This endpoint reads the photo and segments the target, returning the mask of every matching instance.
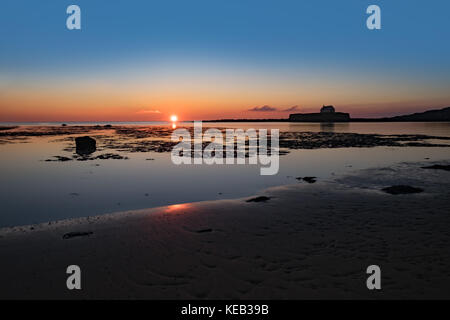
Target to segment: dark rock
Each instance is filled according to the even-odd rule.
[[[316,177],[303,177],[303,181],[310,183],[315,183],[316,181]]]
[[[433,165],[429,166],[422,167],[420,168],[427,169],[438,169],[443,170],[450,171],[450,165]]]
[[[123,159],[127,160],[128,158],[128,157],[120,155],[121,154],[106,153],[104,154],[99,155],[92,159],[99,159],[103,160],[108,159],[114,159],[118,160]]]
[[[86,231],[88,232],[70,232],[63,235],[63,239],[69,239],[75,237],[84,236],[88,236],[94,233],[90,231]]]
[[[271,199],[269,198],[271,197],[264,196],[260,196],[246,200],[246,202],[265,202]]]
[[[76,153],[82,156],[88,155],[96,151],[96,140],[88,136],[82,136],[84,137],[79,137],[75,138],[76,146]]]
[[[201,233],[212,232],[212,229],[210,228],[206,228],[208,229],[203,229],[195,231],[198,233]]]
[[[423,189],[410,186],[406,185],[394,185],[396,186],[392,186],[384,188],[381,190],[387,193],[395,195],[402,194],[420,193],[424,191]]]
[[[300,181],[302,180],[308,183],[315,183],[317,178],[315,177],[297,177],[296,179]]]
[[[56,159],[47,159],[44,161],[49,162],[62,162],[71,161],[74,159],[63,156],[52,156]]]
[[[64,123],[60,126],[65,127],[68,125]]]
[[[112,128],[112,125],[108,124],[103,126],[105,127],[103,128]]]
[[[18,126],[0,126],[0,131],[6,130],[10,130],[13,129],[18,128]]]

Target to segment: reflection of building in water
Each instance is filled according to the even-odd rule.
[[[334,132],[335,130],[335,126],[334,122],[323,122],[319,124],[321,125],[320,126],[321,132]]]
[[[330,105],[325,107],[325,105],[321,108],[320,113],[304,113],[290,114],[289,121],[310,122],[347,122],[350,120],[350,116],[348,113],[336,112],[334,107]]]

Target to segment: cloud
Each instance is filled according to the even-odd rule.
[[[298,111],[299,109],[300,108],[296,105],[297,106],[293,106],[289,108],[282,110],[283,112],[287,112]]]
[[[139,110],[141,111],[137,111],[136,113],[141,114],[158,114],[162,113],[158,110]]]
[[[268,106],[269,105],[265,105],[261,107],[255,107],[248,110],[248,111],[259,112],[272,112],[277,110],[276,108]]]

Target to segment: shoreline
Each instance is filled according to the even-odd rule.
[[[172,130],[168,127],[152,127],[142,128],[133,126],[91,127],[24,127],[0,133],[0,145],[5,156],[3,164],[6,173],[3,196],[4,210],[0,226],[22,225],[66,218],[161,206],[177,203],[247,196],[265,187],[294,183],[297,175],[317,176],[321,179],[357,168],[362,168],[377,165],[389,165],[401,159],[419,161],[426,158],[436,160],[447,159],[450,138],[446,126],[441,124],[435,129],[412,134],[414,127],[398,134],[390,134],[396,128],[389,128],[379,133],[369,131],[360,133],[342,132],[286,131],[280,135],[280,158],[283,174],[264,180],[251,174],[253,167],[221,168],[217,170],[182,167],[170,167],[170,153],[174,144],[169,141]],[[89,156],[76,154],[76,136],[88,135],[96,140],[97,150]],[[195,172],[201,181],[194,189],[187,177]],[[23,187],[29,184],[35,185],[40,179],[44,183],[42,191]],[[228,182],[215,184],[212,188],[207,187],[212,179],[223,179]],[[246,182],[233,186],[233,181],[239,181],[245,174]],[[32,206],[22,198],[35,199]],[[337,159],[319,164],[322,159]],[[33,175],[24,174],[33,168]],[[153,183],[159,179],[161,184]],[[118,166],[122,170],[114,170]],[[27,212],[33,210],[33,215]],[[303,149],[308,151],[296,152]]]
[[[319,299],[379,298],[383,299],[450,298],[450,254],[447,249],[450,238],[450,217],[447,212],[450,202],[448,171],[420,169],[421,163],[402,163],[394,168],[367,169],[332,181],[274,187],[254,196],[268,196],[268,201],[246,202],[249,198],[208,201],[66,220],[48,224],[0,229],[1,283],[0,298],[7,299],[86,299],[128,299]],[[379,191],[379,184],[388,185],[394,181],[407,182],[423,188],[423,194],[392,195]],[[372,264],[380,265],[383,276],[381,292],[371,292],[365,287],[366,267]],[[73,263],[82,268],[82,291],[70,291],[65,288],[65,269]]]
[[[179,124],[188,123],[193,123],[196,121],[200,121],[204,123],[223,123],[258,122],[268,122],[311,123],[323,124],[324,123],[335,123],[339,124],[343,123],[360,122],[365,122],[369,123],[373,122],[382,123],[390,123],[394,122],[409,123],[407,122],[416,123],[449,123],[450,121],[445,119],[427,120],[407,120],[399,119],[379,118],[352,118],[348,121],[293,121],[286,118],[259,118],[257,119],[229,119],[197,120],[188,120],[178,121]],[[16,121],[18,122],[0,122],[0,131],[13,129],[22,126],[60,126],[65,123],[68,127],[72,126],[119,125],[134,125],[138,126],[153,125],[158,126],[170,125],[173,123],[169,121],[47,121],[22,122]]]
[[[193,202],[177,203],[145,208],[125,210],[121,210],[117,211],[78,217],[71,217],[55,220],[20,225],[4,226],[0,226],[0,238],[8,233],[23,232],[30,230],[44,230],[49,229],[51,227],[75,224],[91,223],[96,220],[112,219],[137,214],[141,212],[157,211],[172,207],[192,205],[200,205],[204,203],[214,203],[224,201],[229,201],[233,202],[240,201],[244,201],[258,197],[259,194],[263,194],[272,190],[276,190],[286,188],[307,187],[308,185],[296,183],[289,183],[265,188],[252,195],[229,198],[195,201]],[[352,188],[371,189],[367,186],[372,184],[372,191],[378,191],[373,188],[374,181],[370,181],[366,175],[364,184],[357,178],[361,172],[373,174],[392,170],[388,167],[375,167],[373,168],[365,168],[330,176],[317,182],[317,177],[312,177],[315,185],[333,185],[336,183]],[[413,165],[420,168],[426,165],[445,164],[450,164],[450,161],[433,161],[428,160],[420,162],[399,162],[393,166],[400,166],[404,165],[408,166]],[[381,180],[389,183],[385,176]],[[389,182],[396,184],[397,178]],[[300,176],[297,180],[300,182],[303,180]],[[356,181],[351,179],[356,177]],[[442,172],[440,169],[436,172]]]

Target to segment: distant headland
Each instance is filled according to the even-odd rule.
[[[289,118],[255,119],[228,119],[208,120],[204,120],[204,122],[429,122],[450,121],[450,107],[446,107],[441,109],[431,110],[423,112],[391,117],[375,118],[351,118],[350,113],[336,112],[334,106],[326,106],[324,105],[318,113],[300,113],[290,114]]]

